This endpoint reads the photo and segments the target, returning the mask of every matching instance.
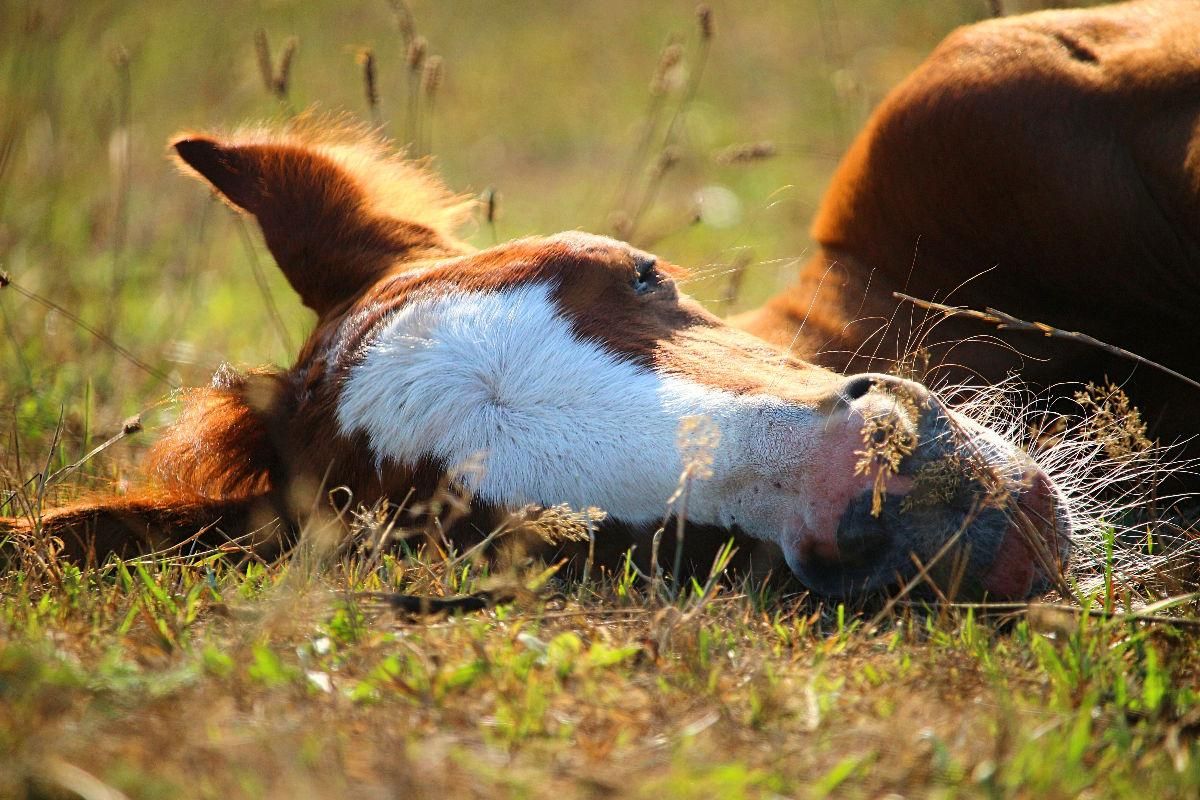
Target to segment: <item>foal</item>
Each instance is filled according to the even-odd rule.
[[[796,577],[819,593],[837,597],[878,590],[913,577],[919,561],[945,580],[953,570],[961,594],[1024,599],[1058,583],[1070,550],[1071,516],[1052,481],[1026,454],[951,411],[918,383],[880,374],[839,375],[800,360],[716,318],[677,288],[680,269],[619,241],[577,232],[517,240],[476,253],[452,235],[468,208],[431,176],[394,157],[362,132],[308,123],[280,132],[182,136],[173,144],[184,171],[209,183],[233,207],[254,216],[285,278],[319,318],[291,369],[246,375],[220,370],[210,387],[186,393],[180,418],[157,443],[150,458],[151,489],[126,499],[108,499],[48,513],[41,525],[79,553],[155,547],[201,530],[241,533],[255,508],[265,507],[295,523],[295,487],[345,487],[360,504],[429,496],[457,466],[479,458],[479,468],[455,479],[473,495],[477,517],[530,504],[602,508],[610,526],[647,534],[659,525],[688,461],[687,427],[709,427],[705,467],[690,484],[685,522],[747,536],[777,548]]]

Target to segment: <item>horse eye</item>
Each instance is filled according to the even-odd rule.
[[[656,263],[652,258],[638,262],[636,276],[632,284],[636,294],[640,295],[648,292],[659,286],[662,282],[662,277],[656,268]]]

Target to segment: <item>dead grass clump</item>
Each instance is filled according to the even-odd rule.
[[[1102,386],[1089,382],[1084,389],[1075,393],[1074,398],[1084,412],[1084,422],[1079,432],[1082,437],[1090,439],[1101,445],[1106,456],[1114,460],[1123,460],[1133,458],[1151,449],[1153,444],[1147,435],[1147,427],[1138,409],[1132,406],[1130,399],[1120,387],[1110,382]]]
[[[912,428],[919,415],[917,402],[904,391],[887,392],[887,397],[895,402],[895,409],[866,417],[862,430],[863,449],[854,452],[860,457],[855,466],[855,474],[868,475],[874,472],[874,478],[871,514],[876,517],[881,514],[888,480],[890,476],[898,473],[902,460],[913,453],[918,443]],[[872,392],[880,391],[873,387]]]

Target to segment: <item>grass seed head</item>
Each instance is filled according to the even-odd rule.
[[[919,414],[915,399],[903,392],[890,392],[888,396],[895,400],[895,407],[887,412],[868,416],[864,421],[862,429],[863,449],[854,452],[860,458],[855,467],[855,474],[868,475],[874,472],[871,515],[877,517],[882,513],[883,502],[889,477],[898,472],[903,459],[912,454],[917,445],[917,437],[905,424],[907,420],[915,420]],[[873,392],[880,390],[872,388]]]
[[[712,39],[715,32],[713,14],[711,7],[706,4],[699,4],[696,9],[696,13],[701,37],[704,41]]]
[[[298,47],[298,38],[293,36],[287,39],[280,57],[279,65],[274,77],[273,88],[277,97],[284,100],[288,96],[290,84],[290,75],[296,51]]]
[[[365,95],[369,108],[376,109],[379,104],[376,63],[372,48],[367,47],[359,50],[357,60],[363,71],[364,89]]]
[[[714,157],[715,162],[725,165],[740,164],[773,158],[778,152],[775,144],[771,140],[731,145],[717,152]]]
[[[681,84],[683,49],[679,43],[672,42],[663,49],[650,84],[650,90],[653,95],[661,95],[669,92]]]
[[[907,512],[924,508],[932,508],[951,504],[964,486],[968,472],[961,457],[956,454],[950,454],[942,458],[924,465],[914,475],[913,487],[904,498],[901,504],[901,512]]]
[[[1083,390],[1075,393],[1074,398],[1086,414],[1085,425],[1081,431],[1082,435],[1102,445],[1106,454],[1114,460],[1126,460],[1150,449],[1153,445],[1147,434],[1147,427],[1138,409],[1133,406],[1129,398],[1120,387],[1108,381],[1103,387],[1089,382]]]
[[[560,504],[550,507],[526,506],[514,515],[513,529],[531,533],[548,544],[555,545],[573,541],[589,541],[589,530],[606,518],[606,513],[598,508],[590,507],[576,511],[566,504]]]
[[[407,65],[412,73],[419,73],[423,66],[425,61],[427,50],[427,40],[422,36],[416,36],[410,42],[406,58]]]
[[[264,86],[268,91],[274,91],[274,73],[273,62],[271,57],[267,33],[264,29],[260,28],[254,32],[254,43],[257,63]]]
[[[442,83],[444,75],[444,63],[442,57],[438,55],[432,55],[427,60],[425,64],[422,79],[422,88],[423,92],[427,97],[431,98],[435,96]]]
[[[677,431],[677,442],[684,467],[684,475],[691,478],[707,479],[712,477],[715,454],[721,438],[720,429],[710,417],[703,415],[690,415],[682,418]]]

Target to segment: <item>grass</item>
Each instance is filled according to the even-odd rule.
[[[4,577],[0,625],[0,795],[61,796],[87,780],[134,797],[425,796],[535,797],[614,795],[646,797],[878,796],[886,792],[956,796],[1192,796],[1200,780],[1194,729],[1200,721],[1200,654],[1193,635],[1168,625],[1145,626],[1102,612],[1097,616],[1045,609],[1003,621],[979,619],[976,610],[905,609],[875,627],[856,610],[721,588],[702,603],[694,591],[675,603],[653,603],[638,580],[608,575],[586,585],[564,585],[551,601],[534,597],[476,615],[417,621],[395,616],[358,592],[463,590],[490,579],[483,565],[443,573],[444,559],[385,557],[374,566],[349,556],[316,574],[297,563],[234,568],[222,557],[189,564],[116,562],[87,573],[67,566],[58,581],[34,585],[16,573]]]
[[[562,584],[532,563],[511,574],[434,549],[261,563],[226,553],[191,561],[114,561],[86,570],[57,562],[45,545],[0,574],[0,797],[587,796],[682,797],[858,796],[1193,797],[1199,783],[1196,597],[1151,611],[1178,621],[1137,621],[1128,612],[1160,597],[1113,574],[1067,609],[863,608],[832,606],[765,587],[649,585],[631,568]],[[985,16],[988,3],[963,0],[714,4],[715,36],[703,46],[690,3],[412,4],[415,30],[405,31],[382,0],[336,11],[292,3],[189,2],[85,4],[13,0],[0,27],[0,266],[14,283],[0,290],[0,501],[16,490],[50,504],[135,481],[138,454],[169,414],[172,387],[204,383],[218,363],[285,363],[310,322],[250,230],[166,164],[163,144],[179,128],[231,127],[318,104],[380,120],[395,137],[412,132],[454,188],[488,195],[494,209],[471,235],[475,244],[577,227],[604,232],[644,204],[633,233],[663,256],[698,271],[688,290],[724,311],[753,306],[788,281],[809,246],[804,228],[840,153],[873,104],[953,26]],[[394,591],[439,595],[526,583],[517,600],[479,614],[416,621],[391,612],[368,593]],[[436,54],[443,69],[434,104],[415,97]],[[678,73],[658,74],[667,43],[683,47]],[[413,36],[427,42],[420,75],[407,65]],[[724,202],[723,213],[696,216],[697,193]],[[146,433],[126,423],[141,411]],[[363,89],[370,62],[374,100]],[[624,182],[632,197],[615,210]]]

